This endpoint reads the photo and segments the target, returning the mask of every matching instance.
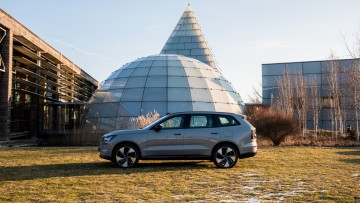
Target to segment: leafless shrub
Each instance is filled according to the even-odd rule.
[[[293,116],[272,108],[264,108],[260,107],[253,110],[253,112],[249,112],[250,116],[248,118],[249,122],[253,124],[256,128],[257,133],[261,136],[271,139],[274,145],[278,146],[284,141],[286,137],[292,134],[299,132],[299,125],[297,121],[293,117]]]
[[[150,112],[145,115],[139,116],[135,118],[132,118],[130,123],[129,125],[130,129],[138,129],[143,128],[152,122],[156,120],[161,116],[154,110],[153,112]]]

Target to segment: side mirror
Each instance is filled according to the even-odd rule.
[[[163,127],[159,124],[157,124],[154,128],[155,131],[157,132],[161,130],[162,128]]]

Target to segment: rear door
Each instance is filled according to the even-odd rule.
[[[184,131],[183,127],[185,116],[183,115],[175,115],[159,123],[163,128],[159,131],[155,131],[154,129],[150,129],[148,134],[146,147],[144,151],[145,152],[145,156],[149,156],[153,157],[155,156],[159,158],[164,157],[169,157],[182,155],[183,147],[183,141]]]
[[[214,146],[220,139],[219,129],[213,126],[213,119],[211,114],[189,114],[187,116],[185,129],[183,150],[185,156],[211,156],[211,151]]]

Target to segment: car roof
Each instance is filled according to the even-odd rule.
[[[223,112],[207,111],[187,111],[183,112],[178,112],[166,114],[169,115],[185,114],[222,114],[235,115],[244,116],[243,114],[239,114],[228,112]]]

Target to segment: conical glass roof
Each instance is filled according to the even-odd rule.
[[[161,51],[161,54],[174,54],[183,55],[192,58],[197,59],[203,62],[216,69],[218,69],[218,66],[214,56],[209,47],[205,38],[197,21],[194,13],[190,5],[188,5],[175,28]]]
[[[195,59],[179,55],[152,55],[154,56],[143,57],[125,65],[111,74],[104,82],[100,91],[97,92],[90,102],[87,120],[94,123],[97,129],[108,131],[125,128],[123,120],[128,118],[146,114],[155,110],[161,115],[169,113],[187,111],[217,111],[238,113],[242,113],[242,100],[239,94],[234,90],[229,81],[226,80],[219,71],[200,61]]]

